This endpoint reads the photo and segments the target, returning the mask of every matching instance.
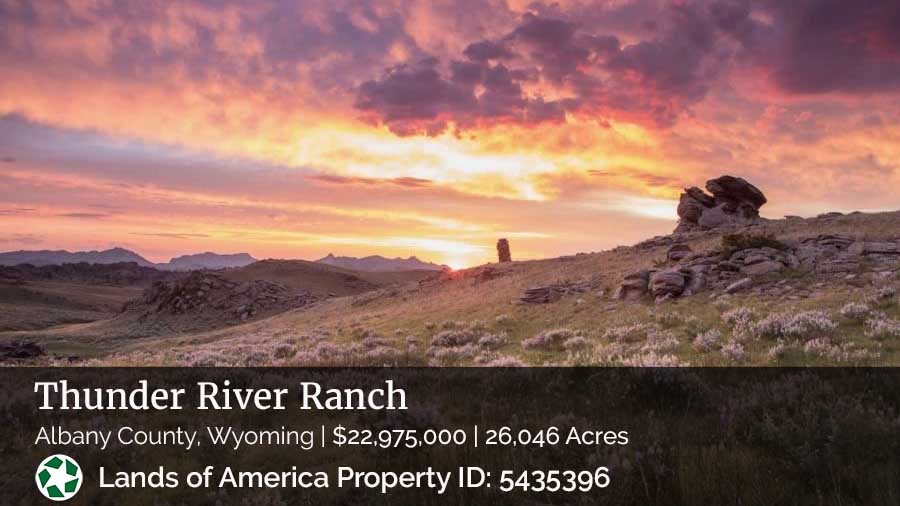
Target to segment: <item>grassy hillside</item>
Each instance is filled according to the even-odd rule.
[[[223,275],[227,278],[239,282],[262,280],[278,283],[297,290],[303,290],[319,296],[338,296],[353,295],[370,291],[386,285],[422,279],[433,276],[435,272],[423,271],[379,272],[359,272],[319,263],[300,260],[264,260],[241,268],[224,271]]]
[[[120,310],[125,302],[140,295],[142,288],[38,281],[26,282],[0,282],[0,331],[41,329],[64,324],[87,322],[111,317]]]
[[[214,314],[206,311],[202,314],[168,314],[165,308],[158,318],[132,311],[119,313],[126,302],[143,297],[143,282],[138,286],[110,286],[105,278],[91,283],[6,280],[0,283],[0,339],[36,341],[53,355],[68,357],[94,357],[120,350],[143,346],[178,335],[193,335],[196,328],[211,329],[231,324],[225,317],[222,321],[212,320]],[[285,286],[290,290],[312,294],[314,300],[357,295],[400,283],[414,282],[435,277],[437,273],[430,271],[382,272],[358,272],[319,263],[296,260],[266,260],[241,268],[219,271],[214,274],[240,286],[266,281]],[[262,311],[257,315],[250,316],[250,320],[266,316],[273,311]],[[90,273],[82,269],[78,273],[90,281]],[[187,281],[187,274],[175,278]]]
[[[307,291],[316,295],[326,296],[330,294],[342,296],[356,294],[375,289],[375,285],[363,279],[353,272],[321,264],[299,260],[264,260],[241,268],[225,271],[223,276],[237,282],[246,282],[256,280],[273,281],[294,289]]]
[[[658,305],[649,300],[630,302],[615,300],[610,295],[626,274],[661,263],[665,258],[666,246],[621,247],[606,252],[554,259],[488,265],[437,278],[329,300],[260,321],[209,332],[129,344],[101,360],[102,364],[299,365],[481,365],[549,364],[698,365],[900,364],[900,327],[890,327],[900,319],[899,289],[898,264],[861,265],[856,273],[826,276],[792,269],[755,277],[752,289],[731,295],[710,291]],[[770,234],[784,241],[826,233],[842,233],[869,240],[899,237],[900,212],[821,219],[775,221],[754,229],[753,233]],[[521,304],[518,299],[531,285],[574,284],[589,288],[547,304]],[[722,234],[707,232],[683,237],[698,252],[718,247]],[[782,331],[791,325],[800,330]]]

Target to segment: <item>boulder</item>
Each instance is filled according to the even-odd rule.
[[[697,223],[701,230],[709,230],[729,224],[732,220],[732,216],[725,212],[724,205],[711,208],[706,210],[699,219]]]
[[[740,291],[749,287],[752,285],[752,278],[744,278],[732,283],[725,288],[725,292],[728,294],[734,293]]]
[[[750,265],[756,264],[764,262],[771,260],[771,256],[760,253],[755,253],[746,256],[743,261],[744,264],[749,266]]]
[[[820,260],[815,264],[815,272],[823,274],[837,274],[851,272],[858,270],[861,265],[849,257],[838,256],[836,257],[831,257]]]
[[[693,251],[689,245],[685,244],[675,244],[668,249],[667,254],[667,260],[670,262],[677,262],[685,258],[693,253]]]
[[[638,272],[627,275],[614,294],[614,298],[621,300],[627,300],[631,301],[640,299],[647,294],[649,287],[649,282],[651,271],[647,270],[643,270]]]
[[[747,218],[759,217],[758,209],[768,201],[760,190],[742,178],[725,175],[718,178],[707,181],[706,188],[713,196],[716,206],[724,204],[729,212],[740,212]]]
[[[837,234],[821,234],[815,238],[816,243],[822,246],[830,246],[839,249],[845,249],[854,243],[854,239],[849,236]]]
[[[822,272],[826,272],[832,267],[822,267],[828,263],[845,263],[848,255],[854,256],[849,252],[850,245],[854,244],[854,239],[849,236],[838,234],[821,234],[816,236],[803,238],[799,241],[799,245],[794,252],[796,261],[805,268]]]
[[[741,268],[741,272],[746,275],[761,275],[779,271],[784,269],[785,265],[780,262],[772,260],[767,260],[747,265]]]
[[[679,202],[677,213],[683,219],[695,223],[700,219],[704,211],[709,208],[714,207],[714,199],[710,196],[706,194],[700,189],[696,187],[686,188]]]
[[[686,296],[694,295],[704,290],[707,283],[704,266],[699,266],[690,269],[690,276],[687,278],[685,287],[681,295]]]
[[[736,272],[740,270],[741,266],[735,262],[727,261],[721,261],[717,266],[718,270],[722,271],[731,272]]]
[[[571,283],[529,287],[520,298],[520,302],[524,303],[537,304],[551,303],[557,301],[565,295],[579,294],[588,293],[593,287],[593,283],[589,282]]]
[[[742,178],[725,175],[718,178],[707,181],[706,188],[710,195],[695,187],[685,189],[680,198],[678,208],[679,224],[675,231],[677,233],[707,230],[733,225],[744,226],[754,224],[761,220],[758,209],[768,201],[760,190]]]
[[[685,288],[687,281],[687,276],[679,270],[672,269],[654,273],[650,277],[649,288],[653,296],[658,298],[667,296],[676,297],[682,294]]]
[[[874,242],[858,241],[849,246],[848,252],[855,255],[884,254],[900,254],[900,244],[893,242]]]
[[[561,298],[562,294],[554,289],[550,286],[539,286],[526,289],[525,293],[520,297],[520,301],[524,303],[539,304],[555,302]]]

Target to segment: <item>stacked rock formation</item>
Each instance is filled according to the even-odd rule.
[[[498,240],[497,245],[498,258],[501,263],[507,262],[511,262],[511,256],[509,244],[507,239],[502,238]]]
[[[759,209],[768,201],[763,193],[753,185],[741,178],[726,175],[707,181],[706,188],[710,195],[696,187],[689,188],[681,195],[677,211],[680,219],[675,233],[702,231],[730,225],[745,226],[760,222]]]

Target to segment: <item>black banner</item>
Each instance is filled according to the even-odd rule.
[[[3,504],[47,504],[63,497],[72,505],[236,504],[241,505],[323,504],[553,504],[657,505],[900,504],[900,371],[893,369],[556,369],[28,369],[2,368],[2,474]]]

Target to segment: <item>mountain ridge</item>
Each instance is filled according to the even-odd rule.
[[[68,263],[90,263],[105,264],[134,262],[143,267],[153,267],[157,265],[131,250],[119,247],[115,247],[105,250],[95,250],[70,252],[66,250],[20,250],[0,253],[0,265],[11,266],[23,264],[30,264],[38,267],[52,265],[60,265]]]
[[[38,267],[83,263],[107,265],[105,264],[134,263],[142,267],[149,267],[165,271],[181,271],[205,269],[215,269],[241,267],[254,263],[256,259],[246,253],[222,254],[208,252],[178,256],[165,263],[154,263],[134,251],[119,246],[105,250],[96,250],[71,252],[67,250],[21,250],[6,252],[0,252],[0,266],[12,266],[28,264]]]
[[[191,254],[174,257],[166,264],[157,264],[162,270],[175,270],[179,271],[186,270],[213,269],[243,267],[259,261],[247,253],[219,254],[207,251],[203,253]]]
[[[248,253],[221,254],[208,251],[200,253],[182,255],[171,258],[168,262],[156,263],[131,250],[121,247],[114,247],[105,250],[74,251],[62,250],[23,250],[0,252],[0,266],[14,266],[28,264],[38,267],[83,263],[104,265],[122,263],[134,263],[142,267],[149,267],[164,271],[187,271],[207,269],[227,269],[244,267],[259,261]],[[364,257],[337,256],[330,253],[314,262],[321,264],[362,272],[394,272],[423,270],[437,272],[449,269],[447,266],[420,260],[417,256],[388,258],[380,255],[372,255]]]
[[[399,257],[391,258],[387,258],[380,255],[372,255],[363,257],[336,256],[330,252],[326,257],[316,260],[316,262],[357,271],[372,272],[421,270],[441,271],[448,269],[448,266],[422,261],[415,256],[411,256],[405,259]]]

